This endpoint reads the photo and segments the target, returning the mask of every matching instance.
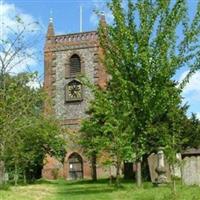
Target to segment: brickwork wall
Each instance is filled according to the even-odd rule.
[[[76,131],[79,135],[80,121],[87,116],[85,112],[87,110],[89,103],[93,97],[89,89],[83,86],[83,100],[79,102],[65,102],[65,86],[71,81],[75,79],[69,77],[69,60],[72,55],[75,54],[79,55],[81,62],[81,73],[89,79],[91,83],[97,84],[104,88],[107,80],[107,76],[103,66],[100,62],[100,59],[103,55],[98,43],[98,36],[96,31],[90,32],[71,34],[66,35],[54,36],[53,25],[52,23],[48,31],[45,47],[45,56],[44,60],[45,64],[45,77],[44,86],[49,98],[45,103],[45,114],[53,113],[60,121],[63,126]],[[58,173],[58,177],[63,177],[68,179],[69,164],[68,161],[69,156],[74,152],[79,153],[83,160],[83,170],[84,178],[91,178],[91,169],[90,164],[77,144],[73,142],[66,136],[68,143],[68,148],[64,163],[60,163],[54,158],[48,156],[46,157],[42,173],[44,178],[53,179],[55,178],[55,174]],[[97,172],[100,177],[108,175],[108,170],[98,166]]]

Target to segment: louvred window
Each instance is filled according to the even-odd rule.
[[[70,76],[75,76],[79,74],[80,72],[81,74],[81,66],[80,57],[77,55],[73,55],[70,59]]]

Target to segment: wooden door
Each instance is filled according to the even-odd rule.
[[[81,157],[78,153],[74,153],[70,155],[69,160],[69,179],[73,180],[82,179],[83,177],[83,161]]]

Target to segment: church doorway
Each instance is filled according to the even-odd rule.
[[[83,160],[81,156],[77,153],[72,153],[69,157],[68,161],[69,167],[68,165],[69,169],[68,167],[69,171],[69,179],[73,180],[82,179],[83,177]]]

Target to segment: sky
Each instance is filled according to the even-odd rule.
[[[25,62],[29,63],[31,70],[36,71],[43,77],[44,68],[43,63],[43,55],[42,55],[44,44],[45,35],[50,17],[53,17],[55,30],[56,34],[62,34],[78,32],[80,31],[80,6],[82,6],[83,14],[82,16],[83,20],[83,25],[82,27],[83,31],[87,31],[96,30],[98,22],[98,19],[94,11],[95,10],[99,10],[105,12],[107,22],[112,22],[113,17],[111,13],[107,10],[106,5],[106,0],[4,0],[2,1],[0,0],[0,22],[5,22],[13,26],[13,16],[17,14],[21,16],[24,21],[29,22],[38,21],[41,26],[41,35],[40,39],[37,44],[37,48],[41,50],[41,57],[37,60],[28,60]],[[184,98],[184,102],[187,102],[190,107],[188,113],[190,116],[191,112],[196,113],[200,120],[200,71],[197,71],[191,78],[189,82],[184,89],[182,95]],[[189,4],[189,13],[191,19],[193,16],[197,1],[198,0],[188,0]],[[187,69],[181,69],[176,75],[176,80],[182,80],[187,73]],[[0,39],[8,34],[5,30],[5,28],[1,26],[0,29]],[[35,49],[30,49],[31,53]],[[19,71],[19,68],[14,70]]]

